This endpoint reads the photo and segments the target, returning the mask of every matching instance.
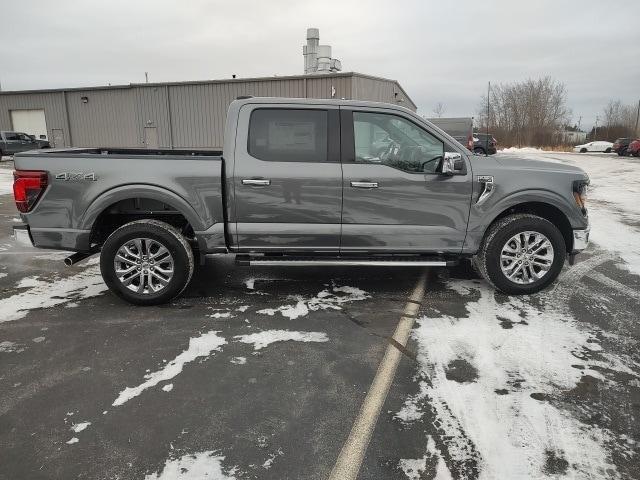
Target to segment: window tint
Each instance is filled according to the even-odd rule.
[[[19,137],[17,133],[13,132],[5,132],[5,139],[8,141],[18,141],[19,139]]]
[[[354,112],[354,131],[356,163],[378,163],[412,173],[436,173],[440,167],[444,153],[444,143],[413,123],[396,115],[359,112]]]
[[[30,142],[33,140],[29,135],[22,133],[21,133],[17,135],[19,135],[19,139],[22,141],[26,141]]]
[[[274,161],[322,162],[327,161],[327,111],[323,110],[267,109],[256,109],[251,115],[249,129],[248,150],[251,155],[261,160]]]

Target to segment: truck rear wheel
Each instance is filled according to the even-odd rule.
[[[155,305],[165,303],[178,296],[187,287],[194,270],[194,257],[190,245],[177,229],[166,223],[156,220],[149,219],[130,222],[114,231],[106,240],[101,250],[100,263],[101,273],[106,284],[116,295],[131,303],[139,305]]]
[[[564,264],[566,256],[566,247],[564,239],[558,228],[548,220],[532,214],[514,214],[503,218],[496,222],[488,229],[479,251],[473,261],[484,278],[497,289],[507,294],[530,294],[540,291],[552,283],[558,276]]]

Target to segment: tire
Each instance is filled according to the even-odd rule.
[[[492,224],[486,233],[479,250],[473,260],[481,274],[492,286],[503,293],[512,295],[531,294],[542,290],[554,282],[562,269],[566,256],[566,245],[562,233],[553,223],[541,217],[530,214],[514,214],[503,218]],[[539,275],[542,270],[537,272],[540,278],[529,278],[530,282],[518,283],[510,278],[504,273],[501,255],[513,237],[528,231],[534,239],[533,233],[543,237],[551,244],[551,249],[541,250],[552,257],[548,259],[548,268],[543,275]],[[530,269],[541,268],[532,264],[530,267],[525,267],[524,273],[517,274],[532,277]],[[515,256],[513,263],[508,263],[507,269],[518,260]],[[516,265],[515,270],[523,271]]]
[[[626,151],[628,150],[625,149],[619,149],[617,153],[618,153],[619,156],[624,156],[626,155]]]
[[[156,305],[165,303],[180,295],[190,282],[194,269],[194,256],[190,245],[177,229],[166,223],[156,220],[149,219],[130,222],[114,231],[107,239],[102,248],[100,258],[100,267],[103,279],[111,291],[128,302],[138,305]],[[118,263],[121,272],[116,272],[116,256],[119,251],[127,260]],[[124,273],[132,268],[131,275]],[[163,246],[167,252],[160,252]],[[156,259],[152,260],[155,253]],[[138,262],[137,257],[142,257]]]
[[[612,149],[610,147],[606,149],[604,153],[611,153]]]
[[[480,155],[484,155],[485,154],[485,150],[481,148],[477,147],[478,148],[474,148],[473,152],[476,154]]]
[[[586,148],[582,148],[580,151],[580,153],[587,153],[587,149]]]

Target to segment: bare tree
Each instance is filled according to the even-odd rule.
[[[438,102],[433,109],[433,113],[434,113],[436,117],[441,118],[444,113],[446,110],[446,109],[443,103],[439,102]]]
[[[620,137],[634,136],[636,115],[637,115],[637,107],[634,105],[625,105],[619,99],[615,100],[611,99],[603,109],[603,123],[596,133],[595,128],[589,135],[592,140],[607,140],[612,141]]]
[[[555,81],[550,77],[545,77],[536,80],[530,79],[520,82],[492,85],[489,109],[487,113],[487,98],[484,94],[478,108],[479,122],[485,130],[488,122],[490,129],[503,145],[534,146],[545,146],[554,145],[560,142],[559,129],[569,121],[570,113],[566,105],[566,89],[563,83]]]

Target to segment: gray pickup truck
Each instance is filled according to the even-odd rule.
[[[35,246],[76,252],[65,260],[70,265],[100,251],[102,276],[112,291],[129,302],[148,305],[165,302],[179,295],[190,282],[195,262],[213,254],[234,254],[238,265],[300,265],[451,266],[463,258],[471,259],[479,272],[498,289],[510,295],[537,292],[555,280],[566,261],[588,245],[589,227],[585,198],[588,177],[579,167],[501,156],[493,158],[474,156],[454,139],[413,112],[397,105],[358,101],[269,98],[240,98],[229,105],[223,151],[189,151],[91,148],[29,152],[15,155],[15,199],[24,224],[13,227],[17,239]]]

